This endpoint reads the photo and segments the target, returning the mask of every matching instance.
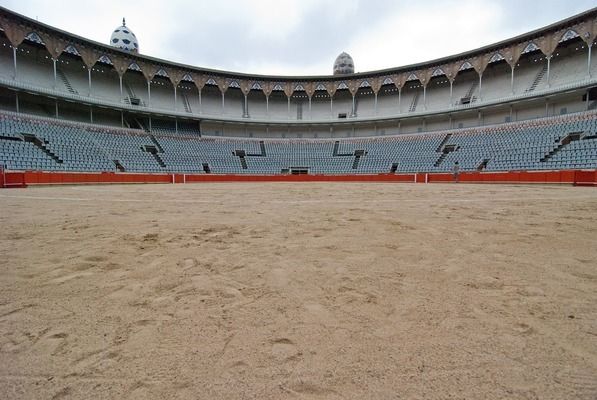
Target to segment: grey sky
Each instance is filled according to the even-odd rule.
[[[141,53],[197,66],[253,73],[299,75],[330,74],[335,57],[344,50],[353,56],[357,72],[400,66],[469,50],[547,25],[597,5],[595,0],[549,0],[535,1],[513,0],[304,0],[227,0],[212,1],[154,0],[124,2],[107,0],[99,1],[63,0],[57,3],[41,0],[0,0],[0,5],[43,22],[90,39],[108,43],[112,31],[119,25],[123,16],[140,41]]]

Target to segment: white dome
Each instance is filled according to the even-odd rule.
[[[125,20],[123,17],[123,25],[115,29],[111,36],[110,43],[113,47],[116,47],[126,51],[138,53],[139,49],[138,41],[134,33],[126,26]]]
[[[333,73],[334,75],[353,74],[355,71],[354,62],[351,56],[345,52],[342,52],[336,59],[334,64]]]

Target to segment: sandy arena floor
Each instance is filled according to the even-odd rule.
[[[0,399],[366,399],[597,399],[597,189],[587,188],[532,186],[369,184],[251,184],[229,184],[63,187],[0,190]]]

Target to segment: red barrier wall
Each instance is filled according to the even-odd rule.
[[[139,174],[106,172],[100,173],[73,173],[30,171],[23,172],[5,171],[0,187],[23,187],[30,185],[81,184],[146,183],[178,183],[209,182],[383,182],[450,183],[455,181],[452,173],[437,173],[357,175],[229,175],[207,174],[190,175],[178,174]],[[593,186],[597,186],[597,171],[525,171],[503,172],[461,172],[458,178],[458,183],[522,183],[551,184],[571,184]]]

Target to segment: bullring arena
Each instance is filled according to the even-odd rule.
[[[597,34],[597,9],[592,9],[540,29],[475,50],[419,64],[356,74],[352,57],[342,52],[334,64],[333,75],[306,77],[252,75],[188,66],[139,54],[139,42],[125,22],[112,33],[110,45],[94,42],[0,7],[0,399],[596,399],[597,388],[597,60],[591,53]]]
[[[380,183],[210,183],[190,185],[51,187],[5,191],[0,194],[2,234],[1,385],[6,398],[152,398],[383,398],[594,399],[597,389],[595,236],[597,232],[597,192],[590,188],[542,186],[433,185]]]

